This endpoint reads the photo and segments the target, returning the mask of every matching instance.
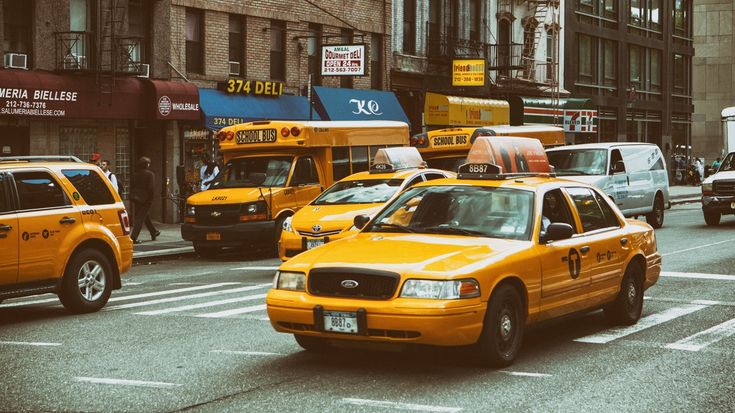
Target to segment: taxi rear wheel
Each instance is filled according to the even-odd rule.
[[[626,271],[625,275],[621,284],[621,289],[614,302],[604,308],[604,314],[608,321],[614,324],[621,325],[630,325],[634,324],[639,320],[642,313],[643,301],[643,272],[640,266],[636,263],[631,263]]]
[[[69,262],[65,271],[59,294],[59,298],[65,308],[74,313],[88,313],[97,311],[103,307],[109,299],[112,289],[113,276],[110,264],[106,256],[100,251],[93,249],[86,249],[75,254]]]
[[[320,337],[316,337],[294,334],[294,337],[297,343],[304,349],[311,352],[323,352],[327,351],[330,347],[326,340]]]
[[[195,252],[202,258],[213,258],[217,256],[221,252],[221,248],[219,247],[206,246],[196,243],[195,242],[194,247]]]
[[[522,307],[522,301],[518,292],[513,286],[506,284],[500,286],[493,294],[489,302],[480,339],[477,344],[478,355],[484,364],[494,367],[505,367],[513,363],[521,347],[525,324],[525,313]]]

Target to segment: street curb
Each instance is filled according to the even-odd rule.
[[[674,199],[670,200],[671,205],[675,205],[689,203],[700,203],[701,201],[701,197],[694,197],[690,198]]]
[[[180,247],[178,248],[174,248],[156,251],[150,251],[135,253],[133,255],[133,264],[159,260],[175,258],[195,255],[194,247]]]

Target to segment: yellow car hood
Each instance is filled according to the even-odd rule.
[[[314,267],[358,267],[391,271],[402,273],[434,275],[441,278],[474,272],[519,251],[530,248],[532,242],[499,239],[429,234],[377,233],[358,233],[354,236],[327,244],[300,254],[281,266],[281,270],[306,272]]]
[[[296,231],[315,232],[323,233],[324,232],[341,230],[350,228],[353,224],[354,217],[362,214],[371,216],[382,208],[384,204],[360,204],[330,205],[309,205],[301,209],[293,216],[291,225]],[[316,232],[312,227],[318,225],[322,228]]]
[[[226,188],[222,189],[212,189],[194,194],[187,199],[187,203],[193,205],[229,204],[253,202],[259,200],[261,196],[261,191],[257,188]],[[267,200],[270,198],[269,188],[262,188],[263,197]],[[274,196],[284,188],[273,188],[271,192]]]

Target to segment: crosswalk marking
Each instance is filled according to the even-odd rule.
[[[261,284],[231,289],[186,295],[153,300],[139,302],[105,307],[103,311],[117,310],[122,309],[139,307],[165,303],[185,300],[189,299],[202,298],[221,295],[256,290],[273,285],[269,283],[266,284]]]
[[[681,278],[698,279],[704,279],[726,281],[735,281],[735,275],[712,274],[702,273],[671,272],[665,271],[660,274],[661,277]]]
[[[40,304],[52,302],[58,302],[58,297],[54,294],[52,294],[53,298],[33,300],[31,301],[24,301],[8,303],[4,304],[0,304],[0,308],[6,308],[22,306],[36,304]],[[46,295],[48,294],[43,294]]]
[[[208,302],[175,307],[164,309],[133,313],[137,315],[158,315],[171,313],[215,306],[252,300],[265,298],[267,294],[259,294],[233,298],[229,299]]]
[[[688,337],[666,346],[667,348],[690,351],[698,351],[712,344],[735,334],[735,319],[730,320]]]
[[[195,317],[206,318],[221,318],[236,315],[254,312],[264,310],[266,309],[266,304],[257,305],[217,312],[212,313],[208,313],[195,315]]]
[[[626,327],[615,328],[595,334],[575,339],[574,341],[583,343],[604,344],[612,341],[641,331],[649,328],[669,321],[682,316],[710,307],[706,305],[699,305],[691,304],[678,307],[671,308],[660,313],[653,314],[642,318],[634,325]]]

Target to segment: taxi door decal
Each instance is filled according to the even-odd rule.
[[[570,248],[567,256],[562,258],[562,262],[567,262],[569,267],[569,272],[572,279],[577,279],[581,272],[581,258],[579,252],[574,248]]]

